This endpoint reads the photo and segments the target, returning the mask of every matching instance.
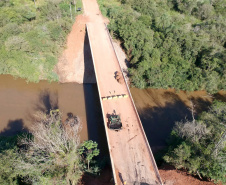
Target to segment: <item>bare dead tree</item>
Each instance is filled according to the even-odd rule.
[[[57,153],[65,153],[65,154],[72,150],[76,149],[80,143],[79,134],[82,128],[81,123],[79,119],[76,120],[76,124],[72,124],[71,123],[69,127],[64,126],[62,122],[61,121],[61,113],[57,112],[51,112],[50,115],[40,112],[39,111],[36,115],[37,120],[33,126],[32,125],[31,132],[34,137],[34,140],[30,138],[26,138],[21,140],[22,144],[24,144],[28,145],[35,150],[45,150],[46,152]]]
[[[74,124],[63,124],[61,114],[58,109],[50,112],[50,114],[46,114],[42,112],[37,112],[35,116],[36,121],[35,122],[31,129],[31,133],[33,137],[28,136],[20,138],[20,143],[28,148],[24,153],[27,160],[21,161],[19,163],[21,169],[34,170],[37,168],[41,168],[43,172],[48,171],[49,166],[54,165],[61,167],[68,169],[65,175],[67,180],[67,184],[71,184],[75,185],[81,177],[82,172],[79,165],[79,157],[77,151],[78,147],[80,143],[79,133],[82,127],[81,122],[77,116],[75,120],[76,120]]]
[[[184,120],[186,121],[177,122],[175,128],[175,129],[181,137],[189,138],[192,142],[197,142],[204,136],[209,133],[209,129],[207,129],[206,125],[199,122],[195,120],[195,106],[191,100],[190,102],[191,106],[192,107],[188,109],[191,111],[192,119],[192,121]]]
[[[182,138],[188,138],[193,142],[197,142],[204,136],[209,133],[209,129],[205,125],[198,122],[195,122],[186,120],[185,122],[177,122],[175,128],[175,129]]]

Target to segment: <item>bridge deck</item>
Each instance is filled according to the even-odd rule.
[[[103,100],[100,98],[106,131],[109,147],[115,181],[120,185],[122,181],[126,181],[129,184],[134,184],[134,182],[141,182],[151,184],[160,184],[161,181],[148,143],[141,124],[140,120],[133,103],[129,90],[124,82],[124,84],[119,84],[114,77],[116,71],[121,71],[121,69],[115,53],[107,30],[104,24],[95,22],[97,23],[88,23],[87,28],[92,54],[100,97],[104,97],[108,96],[126,94],[130,97],[126,98],[120,98],[109,100]],[[109,129],[107,125],[108,119],[106,114],[112,114],[114,109],[118,115],[120,113],[123,129],[118,132]]]
[[[129,89],[124,80],[124,84],[119,84],[114,77],[116,71],[121,71],[120,65],[115,54],[108,31],[105,25],[97,4],[96,0],[83,0],[83,4],[85,12],[85,16],[89,17],[89,20],[86,26],[93,60],[95,73],[97,81],[105,127],[109,148],[114,178],[117,185],[119,185],[126,181],[126,184],[142,183],[153,184],[161,184],[161,181],[155,161],[148,143],[141,123],[131,96]],[[107,125],[108,119],[106,114],[112,114],[114,109],[118,115],[120,113],[123,129],[118,132],[109,129]],[[127,94],[129,98],[124,98],[108,100],[102,100],[102,97],[116,95],[120,95],[123,94]]]

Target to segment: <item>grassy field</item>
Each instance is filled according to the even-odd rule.
[[[1,10],[0,15],[0,74],[10,74],[16,77],[19,77],[27,79],[27,81],[38,82],[39,80],[46,79],[50,81],[58,81],[58,76],[53,70],[53,69],[58,60],[58,58],[65,46],[66,37],[70,31],[72,25],[75,20],[76,15],[82,13],[75,11],[75,5],[68,0],[60,0],[54,1],[50,0],[46,1],[42,0],[35,1],[27,0],[10,0],[8,1],[1,1],[0,6]],[[76,3],[76,7],[82,7],[82,2],[79,0]]]

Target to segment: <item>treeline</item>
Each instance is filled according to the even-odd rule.
[[[84,173],[87,172],[90,174],[95,175],[99,172],[100,166],[94,158],[99,155],[99,149],[97,149],[97,143],[90,140],[80,143],[79,135],[81,130],[81,123],[78,117],[74,116],[70,117],[63,124],[61,114],[58,110],[52,110],[49,115],[42,112],[37,112],[34,117],[36,121],[34,123],[32,128],[30,128],[30,134],[20,134],[16,136],[6,137],[0,136],[0,184],[3,185],[35,184],[48,185],[75,185],[79,183]]]
[[[53,72],[54,65],[57,63],[59,55],[64,47],[67,34],[69,33],[73,21],[70,17],[75,17],[75,1],[67,0],[49,0],[45,1],[41,0],[1,0],[0,5],[0,74],[10,74],[16,77],[20,77],[25,78],[29,81],[37,82],[42,79],[48,79],[49,81],[58,80],[57,74]],[[76,1],[79,6],[81,5],[81,0]]]
[[[201,114],[197,120],[193,119],[192,121],[185,120],[177,123],[172,132],[170,138],[168,142],[169,146],[167,154],[164,156],[164,160],[172,164],[177,168],[183,168],[188,169],[190,173],[199,176],[199,178],[207,177],[217,182],[225,183],[226,181],[226,119],[226,103],[220,102],[214,102],[208,111]]]
[[[133,85],[139,88],[145,88],[149,87],[156,88],[173,88],[190,91],[199,90],[206,90],[212,94],[222,89],[226,89],[226,35],[225,31],[226,27],[226,0],[182,0],[119,0],[113,0],[107,1],[103,0],[99,0],[100,7],[104,15],[110,18],[109,28],[114,37],[120,39],[130,62],[130,66],[129,70],[131,77],[131,81]]]

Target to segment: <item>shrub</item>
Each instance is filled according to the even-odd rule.
[[[188,169],[191,173],[196,174],[200,176],[211,178],[217,182],[226,182],[226,176],[225,178],[226,170],[225,162],[226,156],[226,142],[225,138],[226,132],[226,103],[220,102],[214,102],[210,109],[206,112],[203,112],[197,120],[193,119],[192,121],[185,120],[177,123],[171,134],[171,137],[169,141],[169,148],[167,153],[164,157],[165,161],[172,164],[177,168],[184,168]]]

